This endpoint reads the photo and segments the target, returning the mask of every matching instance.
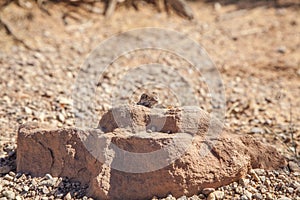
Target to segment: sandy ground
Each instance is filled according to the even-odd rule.
[[[38,8],[33,2],[25,9],[13,3],[1,8],[0,43],[0,154],[1,158],[7,158],[7,147],[15,148],[17,131],[19,125],[28,121],[37,121],[47,123],[57,127],[74,126],[74,114],[71,106],[72,93],[80,68],[90,52],[106,39],[114,35],[137,28],[154,27],[178,31],[202,45],[216,65],[224,84],[226,99],[226,109],[225,122],[233,133],[240,134],[251,134],[264,142],[275,145],[289,159],[299,163],[300,139],[300,3],[296,1],[279,1],[279,5],[275,5],[273,1],[243,1],[234,4],[223,1],[206,3],[197,1],[189,3],[195,13],[195,19],[188,21],[173,14],[160,13],[151,5],[140,4],[138,11],[133,8],[119,7],[113,16],[106,18],[101,15],[104,6],[98,2],[94,8],[86,6],[77,7],[61,3],[57,4],[49,2],[45,5],[50,15]],[[93,111],[99,116],[111,107],[112,88],[118,84],[119,73],[130,68],[127,66],[156,61],[174,66],[176,70],[180,70],[181,62],[172,55],[147,50],[133,53],[116,61],[98,85],[97,108]],[[199,99],[199,106],[211,112],[208,91],[201,78],[201,74],[189,73],[188,63],[182,73],[190,79],[189,86],[195,90],[195,97]],[[167,98],[172,92],[149,85],[145,90],[157,90],[166,106],[176,104],[176,98]],[[169,82],[176,81],[171,73],[162,72]],[[14,171],[13,157],[9,161]],[[126,85],[135,85],[129,81]]]

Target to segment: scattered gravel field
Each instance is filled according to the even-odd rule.
[[[188,1],[194,12],[194,19],[189,21],[172,13],[160,12],[152,5],[138,2],[138,10],[132,7],[120,6],[109,19],[101,14],[104,8],[103,3],[97,1],[92,8],[88,3],[77,6],[63,2],[48,1],[44,7],[47,12],[39,8],[35,2],[30,0],[22,0],[22,7],[16,1],[3,6],[0,1],[0,144],[0,200],[21,199],[49,200],[54,199],[94,199],[85,193],[87,186],[63,177],[52,177],[49,173],[43,177],[33,177],[29,174],[16,172],[16,154],[18,129],[21,124],[31,121],[35,121],[57,127],[74,127],[76,115],[74,114],[72,97],[80,69],[91,52],[104,40],[123,32],[138,28],[153,27],[178,31],[201,45],[215,64],[221,76],[226,97],[225,124],[233,134],[250,134],[264,143],[273,145],[287,158],[288,166],[283,169],[268,171],[261,169],[252,169],[244,179],[216,189],[208,188],[191,197],[182,196],[177,200],[220,199],[236,199],[246,200],[257,199],[300,200],[300,2],[296,0],[276,1],[252,1],[248,0],[234,1]],[[120,99],[131,104],[137,102],[141,93],[145,90],[158,92],[161,103],[168,106],[176,106],[187,103],[189,99],[196,98],[200,107],[210,112],[212,111],[211,99],[208,88],[200,73],[191,72],[191,63],[169,52],[147,49],[131,52],[117,59],[99,79],[94,97],[95,105],[91,112],[99,120],[102,114],[112,107],[115,92],[120,93]],[[164,81],[164,85],[148,84],[152,79],[143,79],[139,82],[133,82],[125,74],[136,66],[150,63],[158,63],[169,66],[173,69],[153,71],[151,73],[160,74]],[[184,91],[191,87],[194,92],[192,97],[187,91],[181,102],[173,91],[173,87]],[[134,90],[131,96],[122,97],[121,90]],[[171,194],[166,197],[152,197],[154,199],[176,200]],[[82,101],[91,101],[91,97],[85,96]],[[177,71],[186,79],[176,76]],[[143,40],[142,34],[138,39]]]

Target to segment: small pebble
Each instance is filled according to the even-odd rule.
[[[14,192],[10,190],[6,190],[2,192],[3,197],[4,196],[9,200],[11,200],[15,199],[15,195],[16,196]]]
[[[277,48],[277,52],[282,54],[286,53],[287,48],[285,46],[281,46]]]
[[[8,174],[7,173],[4,177],[4,179],[8,180],[9,181],[13,181],[14,177],[13,177]]]
[[[11,171],[11,167],[7,165],[3,166],[1,166],[0,169],[0,174],[6,174]]]
[[[215,191],[215,189],[213,188],[204,188],[202,191],[203,194],[207,196],[211,193]]]
[[[252,193],[247,190],[245,190],[244,193],[247,197],[248,199],[252,199]]]
[[[58,120],[63,123],[65,120],[65,118],[63,114],[61,113],[59,113],[58,116]]]
[[[255,134],[264,134],[265,133],[264,129],[257,127],[253,127],[250,132],[250,133]]]
[[[28,107],[24,107],[24,109],[25,113],[29,115],[32,114],[32,110]]]
[[[49,180],[54,178],[49,174],[47,174],[46,173],[45,178]]]
[[[256,193],[252,195],[252,198],[258,200],[262,200],[263,198],[262,194],[258,193]]]
[[[239,185],[240,183],[242,187],[245,187],[249,184],[250,180],[245,178],[243,178],[239,180]]]
[[[72,198],[71,194],[70,193],[70,192],[66,194],[64,198],[64,200],[71,200]]]
[[[45,185],[42,190],[43,193],[45,194],[49,194],[49,190]]]
[[[28,192],[30,188],[26,185],[23,187],[23,190],[26,192]]]
[[[288,165],[291,171],[294,172],[300,172],[300,167],[297,163],[293,161],[289,161]]]
[[[284,197],[281,197],[277,200],[293,200],[287,197],[283,196]]]
[[[18,195],[18,196],[15,197],[16,200],[22,200],[22,197]]]
[[[186,196],[182,196],[177,199],[178,200],[188,200]]]

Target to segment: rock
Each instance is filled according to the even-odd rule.
[[[258,193],[256,193],[252,195],[252,198],[258,200],[262,200],[263,198],[262,194]]]
[[[280,53],[284,54],[285,52],[286,54],[287,48],[285,46],[281,46],[277,48],[277,52]]]
[[[287,189],[288,193],[293,194],[294,190],[292,187],[288,187]]]
[[[42,190],[43,193],[45,194],[49,194],[49,190],[45,185]]]
[[[16,196],[15,200],[22,200],[22,197],[18,195],[19,196]]]
[[[26,114],[32,114],[32,110],[28,107],[24,107],[24,110]]]
[[[112,110],[106,113],[99,122],[101,129],[87,129],[83,130],[76,128],[53,129],[33,123],[23,125],[18,129],[17,172],[27,172],[34,176],[44,176],[49,173],[54,177],[67,177],[88,186],[88,195],[101,199],[149,199],[155,196],[164,197],[171,193],[173,197],[177,198],[183,195],[190,196],[197,193],[205,188],[216,188],[238,180],[246,175],[250,168],[275,169],[286,165],[285,160],[272,146],[264,145],[249,135],[243,136],[231,134],[224,128],[220,134],[211,136],[211,140],[207,140],[208,121],[212,123],[211,129],[223,127],[217,120],[210,120],[208,113],[198,109],[193,113],[182,113],[183,109],[163,110],[149,109],[143,106],[117,107],[115,111],[120,118],[116,122]],[[225,195],[222,191],[214,191],[209,195],[219,199]],[[127,110],[133,118],[129,125],[121,121],[127,118]],[[148,126],[155,126],[159,132],[146,133]],[[185,122],[193,126],[185,126]]]
[[[9,200],[14,200],[15,198],[15,193],[13,191],[9,190],[6,190],[2,192],[3,197],[4,196]]]
[[[211,192],[207,198],[207,200],[216,200],[216,198],[214,194],[212,193]]]
[[[288,164],[289,167],[292,172],[300,172],[300,167],[297,163],[293,161],[289,161]]]
[[[240,200],[249,200],[249,199],[246,195],[242,195],[240,198]]]
[[[168,195],[166,198],[166,200],[176,200],[176,198],[171,195]]]
[[[257,127],[253,127],[250,132],[250,133],[255,134],[264,134],[265,133],[264,129]]]
[[[281,197],[277,200],[292,200],[290,198],[283,196],[285,197]]]
[[[240,187],[236,187],[235,190],[235,192],[238,194],[243,194],[243,188],[239,186]]]
[[[214,192],[213,192],[217,200],[222,200],[223,199],[225,195],[223,191],[216,191]]]
[[[189,199],[185,196],[182,196],[177,199],[178,200],[187,200]]]
[[[202,191],[203,194],[207,196],[211,193],[215,191],[215,189],[213,188],[204,188]]]
[[[249,199],[252,199],[252,193],[247,190],[244,191],[245,196]]]
[[[274,199],[272,194],[268,192],[266,195],[266,199],[269,200],[273,200]]]
[[[45,177],[47,180],[52,180],[53,178],[50,174],[46,174]]]
[[[215,191],[211,193],[210,193],[207,198],[207,200],[222,200],[223,199],[225,195],[224,192],[220,191]]]
[[[246,178],[243,178],[239,180],[239,185],[240,183],[243,187],[247,187],[250,181],[250,180]]]
[[[61,113],[60,112],[57,116],[57,118],[60,122],[64,122],[65,120],[65,116]]]
[[[9,181],[13,181],[14,177],[13,177],[8,174],[7,173],[4,177],[4,179],[8,180]]]
[[[3,166],[0,166],[0,174],[6,174],[11,171],[11,167],[7,165]]]
[[[25,192],[28,192],[30,188],[26,185],[25,185],[23,189]]]
[[[71,196],[70,192],[66,194],[64,198],[64,200],[72,200],[72,196]]]
[[[214,10],[216,11],[220,11],[222,7],[222,6],[219,2],[215,2],[217,3],[214,3]]]
[[[255,173],[259,176],[261,176],[265,175],[265,170],[263,169],[253,169]]]
[[[190,200],[200,200],[200,199],[197,195],[193,195],[193,196],[188,199]]]
[[[254,179],[255,181],[260,182],[260,179],[256,173],[252,168],[249,173]]]

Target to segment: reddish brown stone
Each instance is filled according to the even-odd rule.
[[[193,122],[198,121],[199,131],[187,134],[175,133],[182,127],[181,114],[177,111],[164,113],[165,111],[154,113],[150,109],[140,106],[127,107],[134,118],[133,123],[138,125],[131,129],[120,128],[114,121],[112,113],[108,112],[99,123],[99,127],[105,127],[105,133],[100,130],[80,130],[75,128],[63,129],[52,129],[40,127],[36,124],[26,124],[20,127],[18,134],[17,165],[17,171],[28,172],[35,176],[44,176],[47,172],[54,176],[66,176],[73,180],[77,180],[89,186],[88,193],[98,199],[148,199],[154,196],[163,197],[171,193],[176,197],[183,195],[193,195],[205,188],[215,188],[237,180],[246,175],[249,169],[258,167],[268,169],[278,168],[286,165],[284,158],[272,147],[261,143],[250,136],[241,136],[230,134],[224,129],[220,135],[216,135],[209,140],[205,138],[208,129],[209,115],[202,110],[195,116],[191,116],[188,121]],[[163,117],[168,123],[162,127],[161,132],[146,132],[150,117],[152,125],[156,125]],[[166,165],[167,161],[175,158],[174,162]],[[170,129],[173,134],[167,134]],[[163,148],[168,144],[170,148]],[[216,119],[215,124],[220,125]],[[164,167],[157,168],[160,164]]]

